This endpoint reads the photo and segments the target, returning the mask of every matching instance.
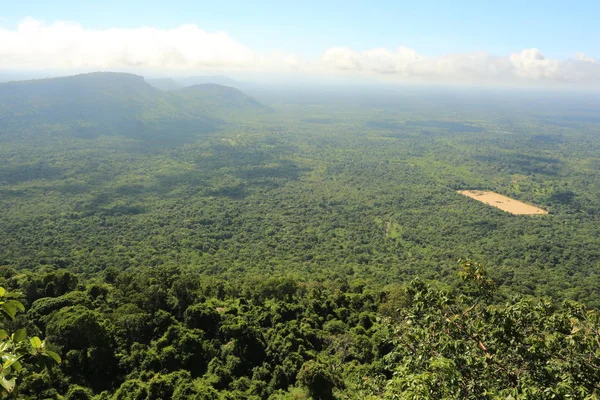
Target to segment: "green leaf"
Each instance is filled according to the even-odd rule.
[[[4,376],[2,376],[0,380],[0,385],[9,393],[13,391],[16,383],[16,378],[14,377],[10,379],[8,379]]]
[[[9,354],[5,353],[2,358],[5,360],[3,365],[2,366],[3,369],[7,369],[11,367],[14,363],[18,362],[18,358],[17,356],[13,354]]]
[[[41,349],[42,347],[42,341],[38,338],[40,337],[35,336],[35,337],[30,338],[30,342],[32,346],[36,349]]]
[[[0,309],[6,313],[13,320],[15,316],[17,311],[19,310],[23,312],[25,309],[22,303],[19,302],[14,300],[9,300],[0,305]]]
[[[7,340],[9,337],[8,333],[4,330],[1,330],[0,328],[0,340]]]
[[[22,328],[14,332],[12,336],[13,341],[16,343],[20,342],[26,338],[26,329]]]
[[[0,287],[0,297],[4,297],[6,293],[6,290],[2,287]]]
[[[20,302],[15,300],[11,300],[8,302],[14,303],[18,310],[22,312],[25,312],[25,306]]]
[[[10,302],[6,302],[2,304],[1,303],[0,308],[10,319],[14,319],[15,316],[17,311],[16,305]]]
[[[54,360],[56,363],[61,364],[62,361],[60,356],[57,353],[47,350],[44,353],[44,355]]]
[[[12,365],[12,369],[18,374],[22,369],[22,364],[17,359]]]

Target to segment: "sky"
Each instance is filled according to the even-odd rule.
[[[0,70],[37,70],[48,68],[63,70],[117,70],[140,69],[171,75],[199,73],[206,71],[243,72],[334,77],[345,76],[404,82],[461,83],[490,85],[561,85],[600,86],[600,25],[596,22],[600,11],[600,2],[592,0],[554,1],[421,0],[417,1],[285,1],[210,1],[194,0],[147,1],[132,0],[74,1],[0,0]]]

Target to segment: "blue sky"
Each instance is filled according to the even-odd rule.
[[[531,0],[477,1],[473,0],[359,1],[290,1],[172,0],[168,1],[114,0],[90,1],[0,0],[0,69],[30,69],[40,65],[56,68],[102,69],[139,68],[170,71],[241,70],[264,72],[278,71],[311,74],[350,74],[400,80],[500,83],[530,81],[561,84],[600,82],[600,1],[588,0],[571,1]],[[151,35],[141,27],[150,27],[156,32]],[[61,24],[56,21],[67,21],[77,24]],[[188,23],[193,29],[181,28]]]
[[[416,1],[265,1],[218,1],[178,0],[168,1],[113,0],[92,1],[3,0],[0,15],[0,26],[13,27],[23,18],[28,16],[48,22],[56,20],[76,21],[89,28],[134,27],[149,26],[166,29],[190,22],[208,31],[224,30],[239,41],[256,50],[284,49],[308,57],[317,56],[330,46],[346,46],[361,50],[378,47],[394,48],[401,45],[413,48],[426,55],[484,50],[496,54],[505,54],[525,48],[534,47],[541,49],[546,56],[562,58],[577,52],[583,52],[591,56],[600,56],[600,1],[550,1],[528,0],[481,1],[467,0],[441,1],[424,0]]]

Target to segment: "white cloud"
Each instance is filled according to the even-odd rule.
[[[509,59],[513,67],[514,72],[517,77],[537,79],[550,78],[559,78],[558,73],[561,64],[556,60],[547,59],[540,50],[533,48],[530,49],[526,49],[519,53],[514,53],[510,55]]]
[[[333,67],[334,68],[342,70],[362,70],[360,63],[360,59],[361,55],[353,50],[343,47],[333,47],[326,51],[322,59],[324,63]]]
[[[494,56],[485,52],[450,54],[437,57],[426,57],[409,48],[401,47],[394,51],[378,48],[360,53],[348,48],[335,47],[325,51],[321,61],[331,68],[349,72],[392,75],[399,79],[429,81],[487,83],[497,83],[511,81],[547,82],[554,81],[580,82],[589,81],[600,82],[600,61],[581,53],[576,53],[573,60],[555,60],[546,58],[539,49],[531,48],[505,56]]]
[[[15,31],[0,29],[0,65],[5,68],[99,68],[136,67],[166,69],[195,69],[221,67],[226,68],[247,68],[261,61],[251,49],[237,42],[224,32],[209,33],[194,25],[183,25],[175,29],[163,30],[151,28],[91,30],[70,22],[57,22],[47,25],[28,17],[21,22]]]
[[[599,60],[592,57],[588,56],[584,53],[580,52],[576,52],[575,55],[575,60],[580,61],[595,63],[596,63],[600,62]]]
[[[87,29],[77,23],[60,21],[47,24],[27,17],[14,30],[0,29],[0,69],[88,69],[151,69],[165,71],[196,71],[206,69],[232,69],[257,72],[275,72],[351,76],[382,76],[400,81],[491,84],[541,82],[600,83],[600,61],[583,53],[575,53],[573,59],[559,60],[547,58],[539,49],[530,48],[504,56],[497,56],[484,52],[449,54],[434,57],[421,55],[415,50],[401,46],[394,50],[378,48],[360,52],[347,47],[333,47],[325,51],[320,60],[306,60],[287,52],[258,53],[223,32],[209,32],[190,24],[171,29],[159,29],[148,27],[132,29]]]

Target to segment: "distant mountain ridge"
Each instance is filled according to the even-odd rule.
[[[241,82],[223,75],[202,75],[200,76],[153,78],[147,77],[145,81],[154,87],[164,91],[172,91],[192,86],[208,84],[214,84],[222,86],[233,87],[242,90],[247,87],[252,87],[252,84],[248,82]]]
[[[196,76],[177,78],[174,79],[176,82],[186,87],[191,86],[205,84],[215,84],[225,86],[237,87],[239,83],[235,80],[223,75],[203,75],[199,76]]]
[[[202,85],[170,92],[164,92],[148,84],[142,76],[126,73],[98,72],[57,78],[0,83],[0,134],[35,129],[43,132],[45,127],[51,126],[75,136],[92,138],[101,135],[119,135],[139,139],[158,137],[174,137],[178,135],[189,135],[214,131],[220,124],[238,116],[263,111],[267,108],[238,90],[217,85]]]
[[[234,113],[243,114],[254,113],[267,111],[268,107],[264,106],[256,100],[237,89],[216,84],[207,84],[189,86],[172,93],[179,98],[181,107],[202,110],[208,114],[226,117],[226,114]]]

